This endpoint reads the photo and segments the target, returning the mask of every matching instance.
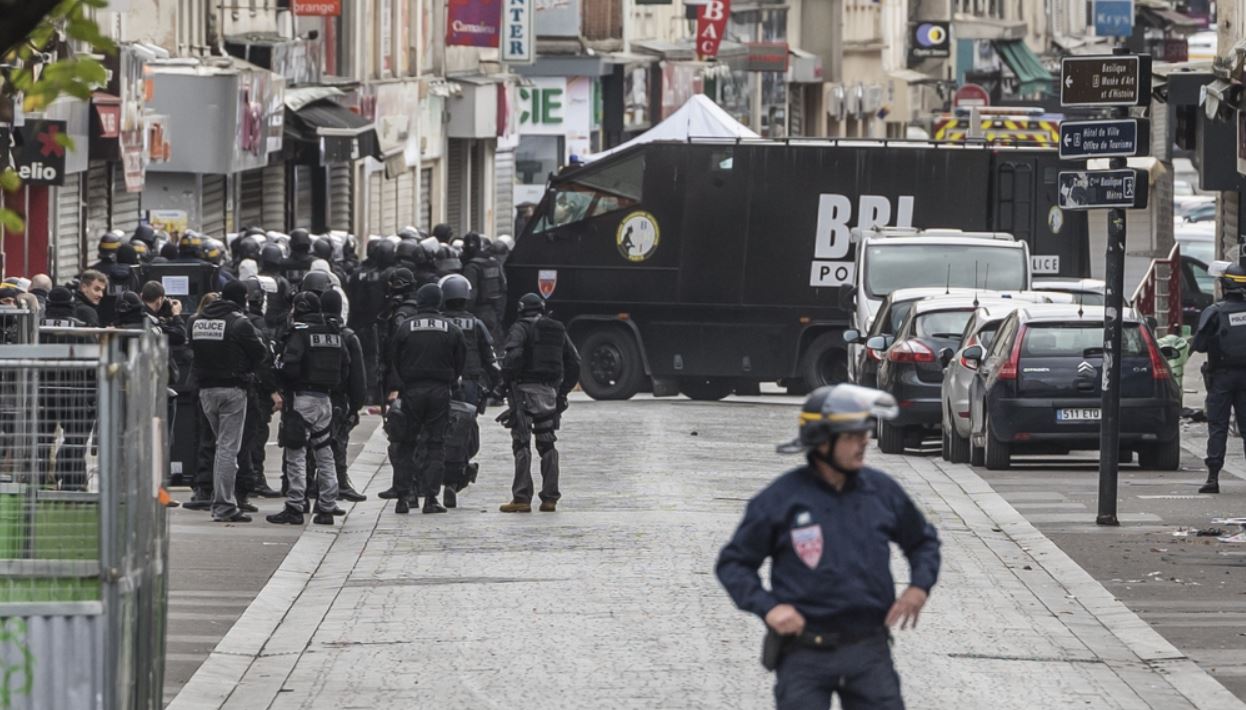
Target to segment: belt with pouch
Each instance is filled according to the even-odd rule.
[[[806,630],[797,635],[784,636],[767,627],[767,633],[763,644],[762,665],[766,670],[773,671],[777,668],[784,654],[794,648],[802,648],[818,650],[831,651],[872,639],[882,637],[891,638],[887,627],[880,627],[873,629],[849,632],[823,632]]]

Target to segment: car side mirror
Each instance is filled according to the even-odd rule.
[[[1166,345],[1161,347],[1160,348],[1160,354],[1167,360],[1172,360],[1178,358],[1180,354],[1178,350],[1171,346]]]
[[[871,350],[880,351],[886,350],[890,345],[890,339],[886,336],[880,336],[882,335],[869,338],[866,342],[866,347],[870,348]]]
[[[962,350],[961,357],[968,362],[976,363],[980,363],[984,356],[984,351],[981,345],[974,345]]]
[[[861,333],[857,330],[853,329],[849,329],[843,333],[843,340],[849,344],[860,344],[862,341]]]
[[[950,348],[946,347],[940,350],[939,355],[940,361],[942,366],[945,367],[949,364],[953,357],[954,351]]]

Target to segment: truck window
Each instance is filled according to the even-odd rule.
[[[548,211],[540,217],[533,233],[539,233],[631,207],[639,203],[643,198],[644,155],[638,155],[630,159],[608,165],[584,167],[572,174],[568,180],[558,182],[552,189],[554,198],[548,202]]]
[[[868,247],[864,266],[866,287],[869,296],[882,299],[898,288],[937,287],[943,286],[1002,290],[1022,290],[1027,289],[1025,251],[1016,247],[934,244],[927,245],[913,244],[875,244]]]

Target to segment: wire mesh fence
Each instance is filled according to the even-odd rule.
[[[144,331],[44,328],[32,338],[0,345],[0,667],[0,709],[15,708],[160,708],[166,608],[167,520],[158,496],[166,471],[166,349],[162,336]],[[66,673],[73,663],[80,668],[87,657],[90,664],[79,673]],[[0,312],[0,332],[5,332],[4,314]]]

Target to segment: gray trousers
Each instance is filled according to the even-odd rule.
[[[312,448],[316,463],[316,471],[318,486],[317,511],[328,512],[335,508],[338,491],[335,460],[332,448],[332,403],[329,395],[315,392],[295,392],[293,402],[293,411],[305,420],[308,437],[308,445]],[[285,467],[288,484],[287,504],[290,508],[301,512],[305,503],[307,484],[307,446],[295,448],[286,446]]]
[[[558,427],[557,392],[554,387],[540,384],[517,384],[512,389],[515,414],[512,430],[512,445],[515,458],[515,471],[512,489],[514,502],[531,502],[534,490],[534,484],[531,473],[531,440],[535,436],[542,478],[541,501],[556,501],[560,499],[559,482],[559,454],[555,447],[556,431]]]
[[[238,456],[242,441],[246,420],[247,394],[243,388],[214,387],[199,390],[199,403],[216,442],[213,469],[213,495],[211,513],[214,520],[223,520],[234,516],[238,511],[234,493],[238,467]]]

